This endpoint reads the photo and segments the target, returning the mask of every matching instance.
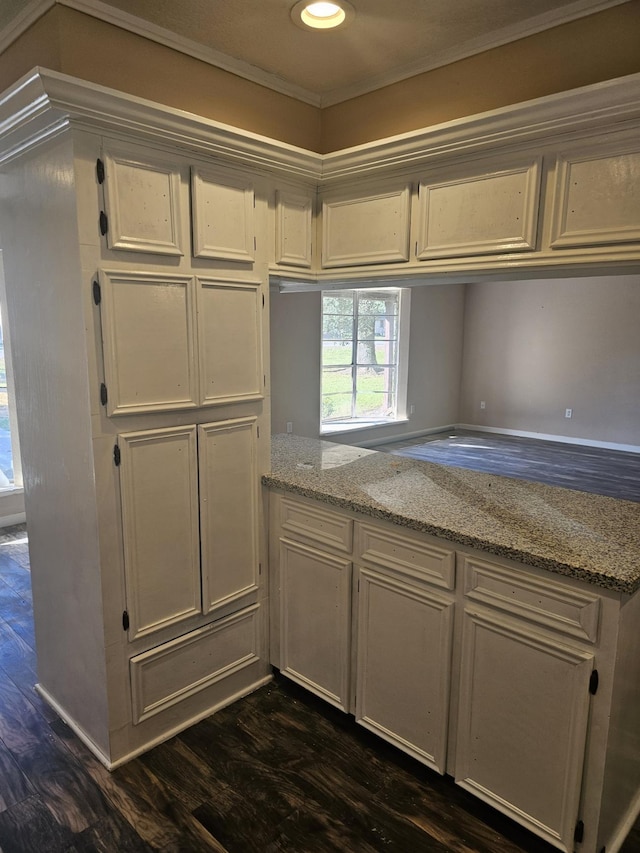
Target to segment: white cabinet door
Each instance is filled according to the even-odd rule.
[[[356,720],[363,725],[437,771],[444,774],[445,767],[449,701],[453,620],[453,602],[422,588],[393,579],[381,573],[362,568],[359,573]]]
[[[101,305],[106,386],[108,391],[107,410],[109,415],[131,414],[197,407],[199,394],[195,346],[195,287],[193,277],[162,273],[101,271],[100,278],[102,298]]]
[[[333,556],[301,544],[280,539],[280,622],[281,672],[344,711],[349,711],[349,673],[351,618],[351,585],[352,563],[343,557]]]
[[[192,168],[192,201],[193,253],[195,257],[252,263],[255,259],[254,188],[248,178],[226,172]]]
[[[135,639],[183,621],[201,612],[201,597],[198,504],[198,479],[195,426],[187,426],[120,434],[118,444],[121,455],[120,469],[127,609],[129,616],[129,639]]]
[[[198,277],[198,334],[200,357],[200,398],[202,405],[223,404],[244,401],[262,399],[264,384],[262,360],[262,341],[261,337],[262,317],[261,283],[257,280],[240,280]]]
[[[537,223],[539,202],[540,160],[537,158],[516,167],[466,176],[450,180],[421,182],[419,192],[419,224],[417,258],[423,260],[519,251],[530,251],[536,248]]]
[[[558,156],[556,164],[551,243],[552,248],[567,248],[594,245],[640,242],[640,148],[636,142],[620,145],[615,150],[605,149],[584,151]]]
[[[107,244],[110,249],[134,251],[154,254],[183,256],[183,240],[181,226],[181,215],[180,172],[174,163],[164,160],[159,156],[137,147],[110,143],[104,152],[105,177],[104,190],[108,225],[106,234]]]
[[[405,184],[400,187],[363,196],[323,200],[322,212],[322,266],[326,268],[409,261],[410,184]]]
[[[198,429],[198,442],[200,481],[201,543],[204,611],[209,612],[233,605],[236,609],[254,597],[258,587],[258,487],[257,452],[257,418],[249,417],[201,425]]]
[[[550,634],[540,632],[500,614],[465,608],[455,778],[459,784],[563,850],[573,851],[573,837],[578,815],[590,699],[589,683],[594,661],[593,653],[566,644]]]
[[[304,195],[282,190],[277,190],[275,208],[275,264],[305,268],[310,268],[312,264],[312,230],[313,198],[309,195]]]

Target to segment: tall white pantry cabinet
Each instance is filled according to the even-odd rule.
[[[45,82],[36,74],[27,85],[29,120],[22,120],[18,102],[3,123],[3,161],[0,176],[0,235],[7,287],[8,320],[15,340],[15,373],[31,553],[39,690],[110,768],[259,686],[270,677],[267,652],[266,557],[259,479],[269,460],[268,325],[269,206],[275,198],[272,166],[212,154],[230,141],[201,125],[198,148],[187,118],[168,110],[173,127],[153,127],[154,112],[123,98],[105,97],[93,116],[90,87],[70,85],[81,117],[62,106],[68,83],[52,74]]]

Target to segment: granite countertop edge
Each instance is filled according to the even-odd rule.
[[[584,581],[595,586],[630,595],[640,590],[640,563],[636,576],[617,577],[606,571],[540,555],[530,550],[471,535],[413,517],[394,512],[353,498],[339,495],[326,488],[316,488],[310,485],[301,485],[280,472],[263,474],[262,481],[265,486],[278,489],[340,508],[348,510],[441,538],[447,541],[526,564],[560,575]]]

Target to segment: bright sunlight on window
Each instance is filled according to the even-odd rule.
[[[322,297],[322,368],[321,391],[321,433],[369,427],[406,418],[406,369],[408,346],[409,289],[386,289],[325,291]]]

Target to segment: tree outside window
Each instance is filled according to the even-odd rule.
[[[321,425],[382,423],[395,420],[404,414],[404,403],[399,394],[401,337],[403,289],[379,289],[365,290],[356,289],[323,292],[322,340]]]

